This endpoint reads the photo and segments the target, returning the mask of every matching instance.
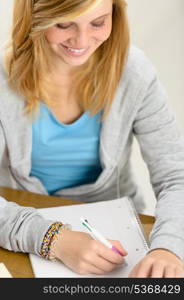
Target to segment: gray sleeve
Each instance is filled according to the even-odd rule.
[[[42,242],[45,234],[50,226],[54,221],[49,220],[45,220],[37,211],[37,210],[31,207],[26,207],[20,206],[15,203],[7,201],[0,196],[0,246],[6,249],[15,251],[16,252],[34,253],[38,255],[40,251]]]
[[[44,236],[47,231],[49,227],[54,221],[42,219],[44,218],[40,215],[39,215],[36,209],[29,207],[23,207],[16,204],[12,202],[7,201],[0,196],[0,246],[9,250],[18,251],[22,252],[39,254],[41,246]],[[6,144],[2,130],[0,125],[0,176],[3,176],[5,174],[4,169],[6,170],[7,166],[3,166],[7,160],[6,153]],[[2,178],[0,181],[1,185],[3,184]]]
[[[143,158],[146,163],[149,170],[150,179],[157,201],[155,217],[156,215],[156,221],[150,236],[151,249],[160,248],[164,248],[170,250],[183,259],[184,257],[184,141],[177,127],[176,120],[167,103],[167,96],[155,73],[145,95],[145,96],[134,123],[134,132],[140,146]]]
[[[29,207],[23,207],[11,202],[7,201],[0,196],[0,246],[9,250],[31,253],[34,253],[38,255],[40,250],[42,241],[46,232],[53,221],[43,219],[38,213],[36,209]],[[1,126],[0,127],[0,176],[2,176],[3,166],[6,160],[6,145]],[[4,180],[0,180],[1,184]]]

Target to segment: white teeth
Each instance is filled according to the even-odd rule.
[[[81,53],[85,51],[85,49],[78,50],[70,48],[67,48],[72,52]]]
[[[85,51],[87,49],[79,49],[81,50],[78,49],[68,48],[69,51],[77,53],[81,53]]]

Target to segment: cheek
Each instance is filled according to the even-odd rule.
[[[112,29],[112,25],[110,23],[109,26],[103,28],[97,33],[96,38],[97,38],[102,41],[105,41],[110,37]]]
[[[63,31],[61,34],[61,31],[54,27],[50,28],[46,31],[45,36],[49,43],[53,44],[55,43],[59,43],[63,41],[67,38],[67,33],[66,35]]]
[[[101,40],[106,41],[109,37],[111,33],[110,31],[106,31],[102,32],[101,36]]]

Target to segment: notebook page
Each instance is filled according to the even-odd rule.
[[[12,278],[12,277],[10,273],[6,267],[3,263],[0,263],[0,278]]]
[[[36,277],[96,277],[127,277],[133,266],[145,256],[148,250],[147,244],[143,234],[128,198],[124,197],[124,198],[107,201],[67,206],[43,209],[37,210],[47,219],[53,219],[53,221],[59,220],[65,223],[70,223],[72,226],[72,230],[87,232],[80,222],[80,217],[84,217],[98,230],[108,239],[119,240],[127,251],[129,253],[125,258],[126,263],[109,273],[102,276],[95,275],[83,276],[75,273],[65,266],[60,262],[54,262],[48,261],[33,254],[30,254],[30,258],[35,276]]]

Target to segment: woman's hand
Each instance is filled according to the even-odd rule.
[[[157,250],[153,250],[146,255],[133,269],[130,273],[129,277],[144,277],[163,278],[161,277],[168,278],[179,278],[183,277],[184,270],[184,266],[182,261],[173,253],[167,250],[163,249],[155,249]]]
[[[93,239],[90,235],[86,233],[68,230],[64,230],[59,236],[54,246],[54,250],[56,257],[60,260],[67,266],[75,272],[82,275],[87,274],[97,274],[101,275],[109,272],[116,268],[124,263],[124,259],[121,255],[116,253],[102,244],[102,243],[98,241]],[[127,253],[118,241],[114,241],[110,241],[123,255],[127,255]]]

